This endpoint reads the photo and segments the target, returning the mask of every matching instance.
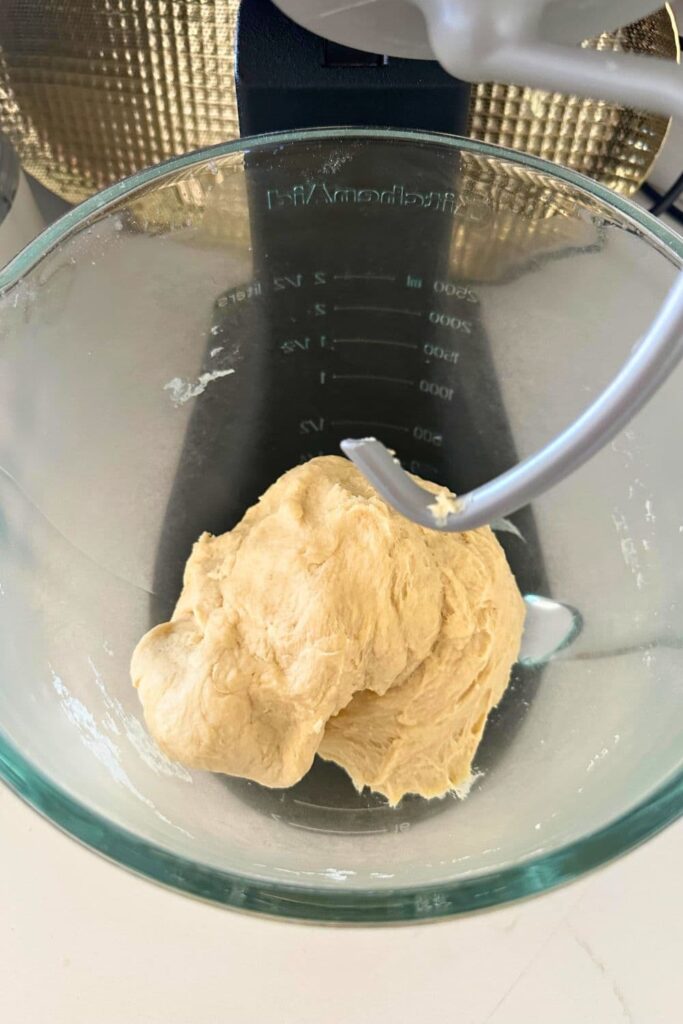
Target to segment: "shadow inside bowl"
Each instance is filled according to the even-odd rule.
[[[219,776],[229,792],[251,809],[294,828],[338,835],[355,835],[405,831],[445,812],[451,813],[461,800],[454,792],[442,798],[427,800],[412,794],[406,795],[395,808],[390,806],[386,798],[365,788],[360,792],[356,790],[346,772],[336,764],[316,757],[311,770],[295,785],[286,789],[271,789],[250,780]],[[473,787],[475,791],[480,782],[505,754],[514,740],[530,707],[543,673],[542,665],[532,668],[516,665],[511,682],[501,703],[491,714],[475,759]]]

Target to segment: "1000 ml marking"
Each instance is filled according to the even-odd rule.
[[[454,392],[454,388],[432,381],[424,379],[419,381],[419,390],[422,392],[445,401],[452,401]]]

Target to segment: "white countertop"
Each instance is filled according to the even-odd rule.
[[[248,916],[194,901],[127,874],[64,836],[0,785],[0,1019],[7,1024],[209,1024],[220,1021],[254,1024],[403,1024],[414,1021],[479,1024],[673,1024],[680,1019],[680,965],[683,942],[681,867],[683,860],[683,822],[676,825],[616,863],[558,891],[506,908],[435,924],[387,928],[333,928],[279,922]]]

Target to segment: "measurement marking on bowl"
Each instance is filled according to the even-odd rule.
[[[376,829],[346,830],[326,828],[321,828],[292,821],[286,821],[286,825],[305,831],[310,831],[318,833],[348,836],[357,835],[385,834],[389,831],[386,828]]]
[[[334,305],[332,310],[337,311],[369,312],[390,313],[408,315],[420,317],[424,314],[420,311],[403,308],[385,307],[370,305]]]
[[[280,873],[297,876],[316,877],[320,875],[320,872],[302,869],[291,869],[275,866],[274,870]],[[254,864],[255,867],[266,868],[267,865],[256,862]]]
[[[293,803],[300,806],[311,808],[317,811],[330,811],[336,814],[350,813],[348,814],[370,813],[378,810],[383,811],[387,809],[382,805],[373,807],[373,806],[361,808],[355,807],[339,807],[310,802],[294,798]]]
[[[390,339],[347,338],[333,338],[333,344],[361,344],[387,346],[399,347],[417,350],[418,345],[414,343],[406,342]]]
[[[408,379],[369,374],[330,374],[332,380],[360,380],[377,381],[403,385],[414,386],[415,381]]]
[[[405,426],[377,421],[369,421],[349,419],[330,420],[330,425],[334,427],[353,427],[357,426],[362,427],[375,427],[383,429],[396,430],[406,433],[411,433],[410,428]]]
[[[395,282],[396,279],[395,275],[390,275],[374,274],[370,271],[365,273],[355,274],[340,274],[334,275],[334,280],[363,280],[382,281]]]

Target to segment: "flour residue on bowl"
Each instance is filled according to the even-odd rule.
[[[48,664],[52,679],[52,686],[59,699],[60,705],[66,716],[77,729],[86,747],[106,769],[115,781],[122,785],[142,803],[153,811],[159,819],[190,838],[195,838],[182,827],[174,823],[156,807],[152,800],[137,788],[121,763],[121,752],[117,743],[100,729],[94,716],[81,700],[73,695],[52,665]],[[121,730],[108,712],[103,719],[103,726],[114,735],[120,735]]]
[[[141,758],[151,769],[159,774],[179,778],[186,782],[193,783],[192,774],[181,765],[170,760],[158,747],[139,719],[127,712],[119,700],[108,692],[102,675],[90,657],[86,659],[92,671],[96,685],[102,696],[110,718],[113,718],[115,732],[122,731]]]
[[[634,577],[636,586],[640,590],[644,586],[646,579],[641,563],[639,551],[635,540],[631,533],[626,516],[619,508],[614,508],[611,516],[613,524],[618,536],[622,558],[625,565]],[[645,545],[644,550],[649,550]]]
[[[353,155],[349,152],[341,149],[332,152],[328,155],[321,168],[322,175],[332,175],[338,173],[342,166],[348,162]]]
[[[99,729],[93,715],[80,700],[72,695],[57,672],[50,666],[53,687],[59,698],[62,708],[69,719],[78,729],[86,746],[108,770],[112,776],[145,803],[150,803],[136,788],[120,763],[120,752],[115,743]]]
[[[323,876],[333,881],[342,882],[346,882],[351,877],[356,875],[356,872],[352,870],[333,867],[327,867],[321,873]]]
[[[195,382],[178,377],[174,377],[164,385],[164,390],[170,392],[172,402],[179,407],[204,393],[208,386],[217,379],[236,373],[232,367],[227,369],[219,369],[201,374]]]

